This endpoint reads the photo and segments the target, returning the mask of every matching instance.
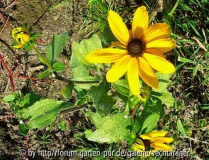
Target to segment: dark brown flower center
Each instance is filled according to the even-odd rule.
[[[138,39],[134,39],[130,41],[127,47],[128,53],[130,55],[133,57],[137,57],[142,56],[143,52],[145,47],[142,41]]]
[[[148,140],[142,140],[145,146],[145,151],[148,151],[150,148],[150,141]]]

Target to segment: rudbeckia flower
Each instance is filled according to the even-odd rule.
[[[111,47],[106,49],[102,49],[94,51],[87,55],[86,60],[91,63],[114,63],[111,69],[107,72],[106,76],[107,82],[115,82],[127,72],[127,76],[130,88],[133,94],[138,96],[140,92],[140,87],[139,76],[147,85],[157,89],[158,87],[158,81],[154,72],[153,69],[159,71],[163,73],[172,73],[176,70],[173,64],[167,61],[163,53],[165,53],[173,49],[176,45],[173,39],[169,38],[171,32],[168,25],[165,23],[159,23],[152,25],[148,27],[148,13],[145,6],[142,6],[137,9],[134,15],[132,23],[132,30],[129,31],[127,27],[120,16],[114,11],[110,10],[108,14],[108,21],[110,28],[112,32],[118,40],[118,42],[114,42]],[[116,46],[120,46],[120,48],[112,48]]]
[[[147,134],[140,135],[140,139],[137,139],[135,143],[132,146],[133,150],[140,152],[141,151],[145,151],[152,150],[153,153],[157,151],[171,151],[173,150],[171,146],[167,145],[172,142],[173,142],[173,138],[167,137],[164,136],[168,133],[164,131],[153,131]]]
[[[17,27],[19,28],[14,28],[12,31],[12,37],[16,40],[17,44],[13,45],[14,48],[19,48],[23,47],[25,43],[29,42],[30,38],[30,33],[28,28],[26,27]]]

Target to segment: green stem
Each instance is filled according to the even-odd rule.
[[[172,16],[179,4],[179,0],[177,0],[177,1],[169,14],[171,16]]]
[[[43,62],[43,63],[47,65],[49,70],[52,70],[52,67],[45,57],[43,56],[42,55],[31,43],[30,46],[34,51],[35,51],[38,56]]]
[[[68,79],[59,75],[56,75],[55,78],[59,80],[70,84],[72,82],[82,84],[91,84],[98,83],[101,81],[99,80],[85,81],[78,81],[70,79]]]

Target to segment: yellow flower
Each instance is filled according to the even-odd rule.
[[[18,43],[19,44],[12,46],[15,48],[19,48],[23,47],[25,43],[29,42],[30,38],[30,33],[28,28],[26,27],[17,27],[19,28],[14,28],[12,31],[12,36]]]
[[[140,135],[140,139],[137,139],[135,143],[132,146],[133,150],[138,151],[145,151],[152,150],[152,152],[161,151],[171,151],[173,150],[171,146],[167,145],[172,142],[173,142],[173,138],[167,137],[164,136],[168,133],[164,131],[153,131],[147,134]]]
[[[172,73],[176,70],[173,64],[166,60],[163,53],[165,53],[173,49],[176,45],[173,39],[169,38],[171,32],[168,25],[164,23],[160,23],[152,25],[148,27],[148,13],[146,7],[142,6],[137,9],[134,15],[132,23],[132,30],[129,31],[126,26],[121,17],[114,11],[110,10],[108,14],[108,19],[109,25],[112,31],[115,36],[119,41],[112,44],[110,48],[97,50],[92,52],[86,56],[86,61],[93,63],[111,63],[115,62],[111,69],[107,73],[106,78],[108,82],[115,82],[127,72],[127,76],[129,84],[131,90],[134,95],[139,95],[140,91],[139,75],[145,83],[153,88],[158,88],[158,81],[154,73],[153,69],[159,71],[163,73]],[[115,46],[120,46],[120,48],[112,48]]]

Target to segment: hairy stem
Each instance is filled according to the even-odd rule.
[[[45,64],[48,66],[49,70],[52,70],[52,66],[51,65],[43,55],[42,57],[42,54],[31,44],[30,43],[31,48],[35,51],[38,56],[44,63]]]

